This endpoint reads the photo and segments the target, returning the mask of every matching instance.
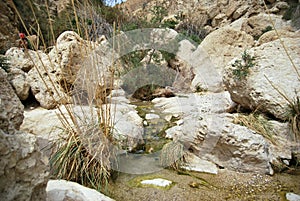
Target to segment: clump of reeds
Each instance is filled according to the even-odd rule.
[[[182,165],[186,162],[185,159],[186,152],[185,148],[183,144],[177,141],[172,141],[164,145],[161,151],[160,159],[160,163],[163,167],[167,167],[175,170],[179,170]]]
[[[49,75],[50,82],[46,82],[45,78],[41,76],[39,67],[34,66],[40,75],[41,78],[46,87],[59,91],[58,87],[71,90],[64,93],[58,93],[58,96],[66,96],[61,98],[70,98],[66,97],[73,93],[73,103],[76,103],[77,111],[75,105],[66,103],[57,108],[60,120],[63,126],[64,138],[57,142],[56,147],[50,158],[51,171],[54,177],[60,179],[70,180],[95,189],[100,191],[104,190],[110,180],[112,169],[111,164],[115,161],[114,140],[112,137],[113,123],[113,108],[110,103],[104,101],[109,95],[109,91],[113,88],[114,78],[114,71],[112,70],[106,75],[99,69],[93,56],[87,56],[87,53],[92,52],[95,47],[92,41],[96,41],[95,37],[99,36],[99,29],[95,25],[99,25],[99,19],[96,15],[95,11],[88,0],[78,6],[72,0],[70,7],[73,11],[78,34],[91,43],[82,47],[82,52],[77,53],[78,57],[82,57],[82,60],[91,59],[88,63],[89,70],[77,71],[83,75],[76,76],[81,78],[79,84],[62,82],[60,87]],[[41,39],[44,46],[47,44],[44,39],[42,32],[38,29],[36,35]],[[28,35],[30,34],[15,5],[15,9]],[[58,33],[53,33],[52,21],[48,12],[51,33],[53,37]],[[40,57],[43,70],[47,71],[47,69],[54,68],[54,66],[45,66]],[[38,25],[39,21],[33,12],[34,19]],[[30,8],[35,7],[30,1]],[[57,101],[52,94],[53,102]],[[77,12],[79,7],[84,10]],[[33,47],[34,51],[40,47]],[[65,81],[64,77],[59,79]],[[78,13],[82,15],[80,19]],[[66,86],[71,84],[72,86]],[[48,6],[47,11],[49,12]]]
[[[269,140],[274,144],[276,144],[276,142],[273,136],[273,130],[272,126],[264,116],[260,114],[252,113],[247,115],[245,114],[237,114],[239,115],[235,117],[234,122],[234,123],[239,124],[248,128],[254,131],[259,134],[260,134],[264,137]]]

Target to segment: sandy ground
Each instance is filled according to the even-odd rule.
[[[133,175],[120,173],[114,183],[111,183],[109,190],[109,196],[117,201],[205,201],[226,200],[261,201],[259,200],[278,201],[284,201],[286,192],[293,192],[300,195],[300,175],[282,174],[276,174],[272,176],[252,173],[239,173],[227,170],[220,170],[217,175],[202,173],[189,172],[190,175],[179,174],[172,170],[164,169],[162,171],[146,175]],[[144,178],[151,178],[163,178],[171,181],[175,184],[170,189],[166,190],[150,187],[138,187],[133,183]]]

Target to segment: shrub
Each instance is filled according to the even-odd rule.
[[[242,60],[235,60],[235,61],[232,65],[233,68],[234,66],[233,73],[234,77],[240,80],[246,77],[249,73],[249,69],[257,64],[253,61],[255,61],[255,57],[248,54],[246,50],[245,50],[242,55]]]

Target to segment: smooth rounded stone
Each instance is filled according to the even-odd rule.
[[[300,201],[300,195],[299,195],[289,192],[290,193],[286,193],[286,199],[289,201]]]
[[[172,181],[167,180],[165,179],[157,178],[155,179],[149,180],[145,180],[141,181],[141,184],[148,185],[152,185],[160,187],[166,187],[172,184]]]
[[[93,189],[88,188],[74,182],[62,180],[49,180],[46,190],[47,194],[47,201],[63,201],[67,200],[86,201],[112,201],[114,200],[110,198]]]
[[[154,119],[158,119],[161,117],[159,115],[152,113],[148,114],[146,114],[145,119],[148,120]]]

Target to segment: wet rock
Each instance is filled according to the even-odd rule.
[[[114,200],[110,198],[93,189],[88,188],[74,182],[62,180],[50,180],[47,185],[46,192],[47,190],[47,201],[63,201],[67,200],[86,201],[96,201],[94,200],[101,201],[112,201]]]

